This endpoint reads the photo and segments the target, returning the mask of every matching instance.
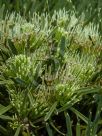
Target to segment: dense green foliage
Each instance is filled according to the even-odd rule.
[[[102,10],[100,7],[99,3],[91,2],[87,5],[87,0],[82,2],[83,3],[79,7],[77,3],[81,3],[80,0],[64,1],[59,0],[58,2],[48,0],[36,1],[31,0],[5,1],[1,1],[0,37],[0,136],[16,136],[20,135],[25,136],[76,136],[102,136],[102,86],[102,55],[102,41],[100,25],[101,27],[101,14]],[[98,21],[97,23],[93,16],[95,13]],[[65,5],[65,9],[59,10],[59,9]],[[9,12],[4,12],[7,8]],[[86,5],[88,10],[85,11]],[[3,2],[6,6],[2,6]],[[96,6],[96,10],[92,10],[95,8]],[[18,15],[17,12],[21,12]]]
[[[69,0],[38,0],[1,0],[0,2],[1,8],[3,4],[4,14],[7,12],[5,11],[11,11],[9,12],[16,11],[18,13],[19,13],[24,16],[28,19],[29,18],[29,14],[31,15],[35,12],[39,13],[46,12],[50,14],[51,15],[53,15],[55,9],[57,12],[60,9],[66,8],[65,9],[70,11],[74,10],[76,11],[75,13],[77,17],[84,13],[85,25],[86,25],[90,22],[94,22],[95,24],[99,24],[99,29],[102,35],[102,5],[102,1],[100,0]]]

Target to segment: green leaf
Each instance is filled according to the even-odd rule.
[[[56,128],[55,126],[52,121],[51,123],[50,121],[50,124],[55,130],[57,132],[61,135],[65,136],[67,134],[65,134],[58,130],[57,126]]]
[[[13,84],[13,81],[11,80],[2,80],[1,82],[0,80],[0,85],[4,85],[7,84],[5,85],[9,84]]]
[[[79,119],[76,125],[76,136],[81,136],[81,132],[80,125]]]
[[[65,136],[72,136],[72,128],[71,123],[72,125],[69,114],[65,112],[64,112],[66,120],[67,133],[67,135]]]
[[[95,88],[84,88],[77,90],[78,94],[80,95],[84,95],[93,93],[97,93],[101,92],[101,88],[99,87]]]
[[[23,85],[21,86],[26,85],[25,81],[19,78],[14,78],[16,79],[13,79],[16,83],[21,85]]]
[[[35,101],[30,91],[28,93],[28,97],[33,108]]]
[[[65,36],[62,36],[60,46],[60,56],[63,58],[65,51]]]
[[[94,121],[92,125],[92,132],[93,136],[96,135],[98,127],[98,124],[100,119],[100,115],[102,111],[101,108],[102,110],[102,95],[97,95],[98,105],[95,117]]]
[[[19,136],[20,132],[21,126],[19,126],[16,131],[14,136]]]
[[[91,121],[92,115],[92,113],[90,113],[90,114],[87,127],[86,129],[85,136],[90,136],[90,132],[92,128],[91,129],[92,125]]]
[[[70,103],[67,103],[62,107],[58,109],[57,108],[57,113],[63,112],[64,111],[68,109],[74,105],[77,101],[70,101]]]
[[[48,123],[46,123],[46,128],[49,136],[54,136],[50,127]]]
[[[1,131],[0,135],[2,132],[3,135],[2,136],[4,135],[5,136],[9,135],[8,134],[7,129],[6,129],[2,126],[0,124],[0,133]]]
[[[4,107],[1,103],[0,105],[0,109],[4,108],[5,106]]]
[[[0,119],[7,120],[12,120],[14,119],[9,116],[1,115],[0,114]]]
[[[12,43],[11,39],[8,39],[9,46],[12,54],[15,55],[19,54],[18,53],[16,47],[15,48],[13,41]]]
[[[86,117],[74,108],[72,107],[69,109],[73,112],[81,119],[87,124],[88,124],[88,118]]]
[[[5,64],[5,62],[7,59],[9,55],[10,54],[6,52],[8,51],[5,51],[0,48],[0,57],[2,58],[0,58]]]
[[[4,107],[0,108],[0,115],[4,114],[5,113],[11,109],[13,107],[10,105],[6,106],[8,107]]]
[[[3,19],[4,16],[5,4],[3,4],[1,9],[0,12],[0,19]],[[1,6],[1,5],[0,4],[0,6]]]
[[[55,102],[52,106],[47,114],[44,119],[46,121],[49,119],[56,108],[57,104],[57,102]]]
[[[0,43],[0,52],[1,52],[6,55],[8,54],[8,49],[7,48],[3,46],[3,42],[2,45]],[[0,53],[0,55],[1,55],[1,54]]]
[[[94,19],[96,12],[94,12],[88,20],[84,22],[83,26],[83,30],[86,25],[87,25]]]

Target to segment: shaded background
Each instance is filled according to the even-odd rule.
[[[20,13],[21,15],[26,17],[27,19],[30,13],[31,16],[34,12],[40,12],[38,13],[46,12],[50,13],[52,15],[55,9],[56,10],[57,10],[65,8],[67,10],[75,10],[76,16],[80,16],[83,12],[85,15],[85,20],[87,25],[90,22],[94,22],[95,24],[99,24],[99,30],[102,35],[102,0],[0,0],[0,2],[1,14],[4,10],[3,17],[7,11],[12,12]]]

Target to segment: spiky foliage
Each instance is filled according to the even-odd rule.
[[[86,25],[90,22],[94,22],[95,24],[99,24],[99,30],[102,35],[102,19],[101,21],[102,15],[102,4],[101,0],[97,0],[91,1],[90,2],[87,0],[67,0],[61,1],[63,0],[57,0],[57,2],[54,0],[41,0],[43,1],[37,0],[14,0],[16,1],[11,0],[5,1],[7,0],[1,0],[0,3],[1,12],[0,13],[0,18],[4,18],[6,11],[9,11],[19,13],[24,17],[28,19],[31,17],[28,15],[33,15],[34,12],[40,13],[45,12],[50,13],[52,16],[54,12],[54,10],[58,11],[60,9],[64,8],[70,12],[70,11],[75,10],[76,12],[76,16],[79,17],[83,12],[84,14],[84,24]]]
[[[41,14],[41,15],[34,13],[33,18],[30,19],[29,22],[18,14],[17,16],[13,13],[10,15],[6,15],[5,19],[0,22],[0,29],[1,33],[0,42],[1,42],[0,49],[0,58],[1,60],[0,65],[1,69],[0,76],[0,85],[5,86],[9,95],[10,105],[6,107],[1,106],[4,111],[5,112],[1,112],[2,118],[9,118],[10,134],[12,131],[12,135],[16,135],[20,133],[30,135],[40,135],[40,131],[42,127],[46,127],[49,135],[50,136],[52,132],[50,125],[56,130],[54,135],[58,135],[56,133],[64,134],[58,130],[59,126],[58,124],[57,128],[53,125],[54,121],[52,118],[56,116],[64,113],[66,120],[67,132],[63,125],[61,127],[62,131],[68,135],[72,135],[71,124],[69,115],[66,113],[70,110],[77,115],[77,119],[78,118],[85,122],[84,125],[87,133],[91,134],[90,126],[91,124],[93,128],[92,133],[93,135],[97,133],[98,123],[100,118],[101,108],[101,96],[96,100],[98,104],[98,112],[94,121],[92,122],[86,117],[74,108],[75,104],[79,104],[82,100],[83,96],[87,96],[87,94],[101,94],[101,84],[100,80],[97,81],[97,77],[96,73],[101,71],[100,65],[97,61],[101,54],[101,38],[98,33],[98,26],[94,26],[91,22],[88,26],[85,26],[83,22],[84,20],[83,16],[76,18],[74,12],[70,13],[64,10],[61,10],[57,13],[56,10],[51,18],[48,14]],[[9,110],[9,114],[12,118],[2,115]],[[79,130],[77,126],[77,132],[79,135]],[[97,123],[96,127],[94,127],[95,122]],[[86,130],[86,124],[88,125]],[[69,121],[70,125],[67,123]],[[13,111],[11,109],[12,107]]]

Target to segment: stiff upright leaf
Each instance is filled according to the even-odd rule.
[[[76,125],[76,136],[81,136],[81,131],[80,126],[80,122],[78,121]]]
[[[63,58],[65,51],[65,36],[62,36],[60,46],[60,56]]]
[[[50,127],[48,123],[46,123],[46,127],[48,134],[48,136],[54,136]]]
[[[28,93],[29,100],[33,108],[35,100],[34,99],[30,91]]]
[[[65,112],[66,123],[67,131],[67,135],[65,136],[72,136],[72,128],[71,123],[72,125],[69,114]]]
[[[57,102],[55,102],[52,106],[47,114],[44,119],[46,121],[49,119],[56,108],[57,104]]]
[[[85,134],[86,132],[85,136],[90,136],[90,132],[92,128],[91,129],[92,125],[91,121],[92,115],[92,113],[90,113],[90,114],[87,127],[86,126],[86,130]]]

